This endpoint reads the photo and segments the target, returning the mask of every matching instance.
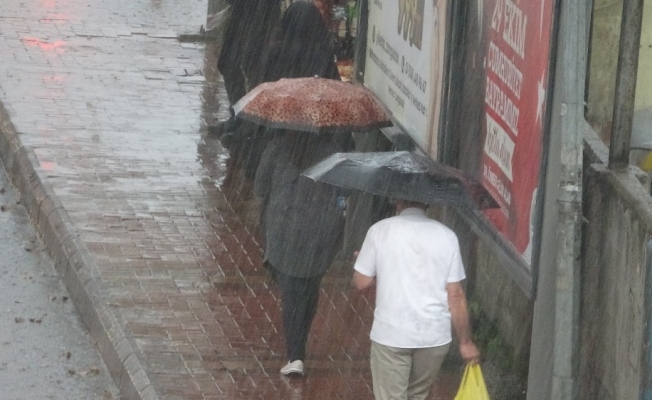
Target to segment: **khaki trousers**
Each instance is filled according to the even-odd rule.
[[[376,400],[424,400],[427,396],[451,344],[436,347],[422,348],[398,348],[382,345],[372,341],[370,361],[373,381],[373,389]]]

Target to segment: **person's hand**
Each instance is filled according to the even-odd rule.
[[[357,260],[358,254],[359,256],[359,251],[354,251],[352,257],[354,261]]]
[[[472,364],[470,365],[478,364],[480,360],[480,353],[478,349],[475,344],[471,341],[465,343],[461,343],[459,347],[460,349],[460,353],[465,363]]]

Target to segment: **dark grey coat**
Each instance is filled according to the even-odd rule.
[[[305,278],[323,275],[331,264],[340,247],[344,226],[343,210],[338,204],[338,191],[335,187],[313,181],[308,178],[300,176],[303,168],[296,166],[292,161],[292,148],[296,135],[312,135],[308,133],[295,133],[276,137],[268,145],[259,164],[254,185],[255,194],[263,199],[262,223],[266,240],[265,258],[274,268],[290,276]],[[313,142],[308,152],[307,164],[311,165],[334,153],[341,151],[340,147],[325,134],[322,139]]]

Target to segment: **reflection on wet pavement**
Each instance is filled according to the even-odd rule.
[[[248,187],[236,174],[227,179],[228,156],[217,140],[205,135],[205,126],[228,116],[223,85],[215,70],[217,50],[209,45],[178,42],[175,38],[178,32],[196,32],[205,20],[206,0],[180,2],[169,0],[42,0],[30,2],[3,0],[0,22],[0,97],[24,143],[34,149],[41,166],[95,260],[94,278],[100,282],[103,297],[118,316],[160,398],[169,399],[233,399],[237,398],[286,399],[372,399],[368,354],[373,292],[361,296],[349,287],[350,265],[335,266],[325,278],[318,312],[308,345],[307,378],[296,380],[282,379],[277,370],[285,363],[277,288],[271,285],[261,262],[261,250],[256,237],[257,204]],[[458,382],[441,382],[446,393]]]

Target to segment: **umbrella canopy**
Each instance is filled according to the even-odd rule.
[[[358,190],[378,195],[430,204],[439,203],[478,209],[499,208],[498,204],[491,196],[481,183],[458,170],[433,161],[427,158],[410,152],[402,151],[398,152],[362,153],[337,153],[304,171],[303,175],[317,181],[345,188]]]
[[[375,99],[370,91],[362,86],[330,79],[312,77],[310,78],[301,78],[281,79],[275,82],[268,82],[261,84],[252,90],[233,106],[235,114],[239,118],[272,128],[277,128],[318,133],[333,133],[369,130],[392,125],[385,110]]]

